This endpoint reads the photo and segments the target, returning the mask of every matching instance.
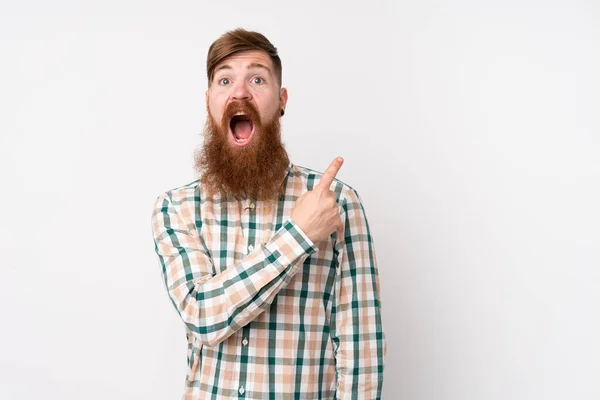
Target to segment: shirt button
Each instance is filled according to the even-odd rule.
[[[248,248],[249,252],[253,251],[254,247],[253,245],[249,245]]]
[[[244,338],[242,341],[243,346],[247,346],[248,342],[247,338]]]
[[[245,390],[243,386],[242,385],[239,389],[239,393],[242,394],[244,394]]]
[[[255,207],[255,203],[251,202],[249,205],[250,209],[254,209]]]

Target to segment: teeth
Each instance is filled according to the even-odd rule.
[[[246,113],[242,111],[240,111],[236,113],[235,116],[242,115],[246,115]]]

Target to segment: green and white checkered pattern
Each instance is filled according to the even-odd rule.
[[[258,202],[247,199],[223,201],[219,195],[207,198],[199,180],[158,196],[152,217],[153,236],[168,294],[185,325],[188,343],[187,372],[183,399],[380,399],[386,344],[382,324],[378,272],[373,244],[364,209],[356,190],[336,179],[329,188],[336,194],[344,227],[344,239],[338,240],[336,232],[326,241],[313,243],[290,217],[295,200],[319,182],[321,173],[289,163],[285,180],[285,194],[275,203]]]

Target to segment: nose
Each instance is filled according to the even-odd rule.
[[[236,101],[247,100],[245,101],[251,100],[252,97],[246,85],[246,82],[242,80],[236,83],[233,89],[232,96],[232,100],[234,101],[238,100]]]

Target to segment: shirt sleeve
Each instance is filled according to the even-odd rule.
[[[336,361],[337,386],[336,399],[381,399],[383,380],[384,358],[387,350],[382,323],[378,272],[373,242],[364,209],[357,192],[350,188],[346,199],[342,204],[342,221],[344,225],[343,240],[337,242],[334,249],[338,259],[338,269],[336,277],[334,302],[332,336]]]
[[[190,229],[178,213],[167,192],[157,198],[152,216],[152,229],[156,252],[159,257],[162,268],[162,275],[169,296],[183,321],[193,334],[197,335],[202,344],[211,347],[216,345],[253,320],[269,306],[280,289],[284,287],[299,269],[306,258],[317,250],[316,246],[292,220],[287,220],[268,242],[258,247],[244,258],[219,273],[214,272],[213,263],[203,245],[196,228]]]

